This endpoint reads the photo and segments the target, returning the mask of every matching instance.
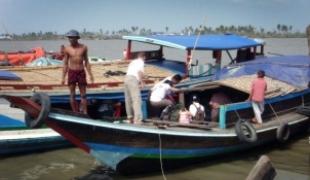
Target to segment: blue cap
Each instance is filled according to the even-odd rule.
[[[70,30],[70,31],[66,33],[66,37],[77,37],[79,40],[80,37],[79,32],[75,30]]]

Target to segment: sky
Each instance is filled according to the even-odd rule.
[[[0,0],[0,33],[11,33],[19,34],[33,32],[56,32],[60,34],[65,33],[71,29],[93,31],[98,32],[100,28],[104,31],[117,31],[124,28],[129,30],[133,26],[143,27],[157,32],[161,31],[165,31],[165,27],[169,27],[169,32],[179,32],[186,27],[190,26],[197,27],[201,25],[214,28],[223,25],[227,26],[236,25],[252,25],[257,28],[263,28],[266,30],[276,30],[277,24],[281,24],[293,26],[293,31],[305,31],[305,29],[310,23],[310,0],[152,0],[52,0]]]

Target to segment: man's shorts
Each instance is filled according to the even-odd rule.
[[[74,85],[78,84],[80,86],[86,86],[87,84],[86,78],[86,74],[84,69],[80,70],[75,70],[69,69],[68,74],[68,85]]]

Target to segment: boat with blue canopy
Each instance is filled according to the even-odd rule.
[[[30,99],[7,95],[2,97],[11,102],[13,106],[23,109],[29,114],[29,124],[39,124],[43,121],[52,128],[78,147],[93,156],[99,161],[117,171],[124,173],[138,173],[142,171],[155,170],[177,166],[186,166],[197,161],[204,161],[209,158],[220,157],[235,152],[240,152],[273,143],[285,143],[293,136],[297,134],[307,132],[310,126],[310,99],[309,78],[310,56],[292,56],[288,57],[268,57],[227,67],[217,73],[217,79],[213,81],[206,81],[189,85],[182,88],[178,95],[178,105],[168,109],[169,114],[162,120],[158,114],[152,112],[154,107],[147,105],[145,120],[140,124],[130,124],[125,121],[111,117],[94,118],[61,109],[50,108],[47,94],[37,93]],[[254,116],[251,103],[246,101],[249,95],[251,83],[255,76],[256,71],[262,68],[266,70],[267,89],[265,96],[264,112],[262,116],[263,122],[262,126],[253,125],[249,120]],[[205,107],[206,117],[201,121],[180,122],[180,110],[184,107],[188,108],[194,95],[199,96],[201,104]],[[219,106],[219,115],[216,121],[211,121],[209,103],[213,93],[221,92],[229,96],[230,102]]]
[[[222,53],[225,52],[231,57],[229,61],[233,63],[240,62],[242,58],[249,58],[244,60],[250,61],[264,54],[263,50],[264,44],[253,39],[241,36],[230,34],[220,34],[216,35],[186,36],[177,36],[163,35],[143,37],[144,36],[124,36],[123,39],[128,41],[127,50],[124,59],[104,62],[91,65],[95,80],[94,84],[88,84],[87,97],[89,103],[90,109],[100,109],[101,105],[111,107],[116,103],[124,103],[123,83],[128,63],[141,51],[134,51],[133,42],[141,42],[145,44],[151,44],[159,47],[159,50],[144,50],[147,56],[145,71],[146,76],[145,81],[146,86],[142,91],[142,97],[145,105],[147,99],[149,90],[154,84],[167,77],[177,73],[184,76],[184,80],[180,83],[179,87],[185,87],[201,81],[209,81],[213,79],[213,75],[221,64],[214,64],[214,62],[222,63]],[[44,67],[17,67],[5,70],[11,72],[20,80],[6,79],[0,79],[0,93],[4,95],[15,95],[28,97],[32,96],[33,92],[42,92],[46,93],[50,96],[53,107],[68,108],[69,100],[69,91],[67,85],[61,85],[60,83],[62,69],[62,65],[55,65]],[[216,60],[210,57],[210,63],[200,64],[194,64],[191,59],[195,50],[210,52]],[[186,52],[183,59],[166,59],[163,55],[165,48],[169,48],[178,49]],[[242,51],[249,54],[242,55]],[[78,93],[76,99],[80,99]],[[109,108],[109,111],[113,111],[113,108]],[[230,51],[236,51],[231,54]]]
[[[125,59],[131,59],[136,57],[139,51],[132,52],[132,42],[140,42],[149,44],[159,46],[159,50],[149,51],[145,51],[149,60],[147,63],[166,68],[172,68],[180,74],[193,78],[210,76],[217,70],[221,68],[222,64],[222,54],[226,53],[229,58],[230,63],[236,63],[253,60],[259,57],[264,55],[264,42],[246,37],[233,34],[213,34],[209,35],[192,36],[170,35],[139,36],[123,36],[123,39],[128,40],[126,51],[124,53]],[[163,53],[164,47],[177,49],[185,51],[186,55],[183,60],[167,59],[164,58]],[[195,51],[208,51],[212,53],[213,63],[211,58],[206,64],[199,64],[199,62],[193,63],[193,55]],[[237,51],[234,53],[237,57],[233,57],[232,51]]]

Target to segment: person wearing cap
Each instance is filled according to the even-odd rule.
[[[263,123],[261,115],[264,111],[264,105],[265,93],[267,89],[267,83],[264,78],[265,76],[265,72],[262,70],[258,70],[257,73],[257,78],[256,78],[252,81],[251,88],[249,96],[247,100],[250,101],[251,101],[255,117],[252,118],[251,122],[255,124],[259,124],[260,127]]]
[[[199,100],[197,96],[195,94],[192,98],[192,103],[189,108],[189,112],[190,112],[194,120],[199,121],[203,121],[205,118],[205,110],[204,106],[199,103]]]
[[[88,51],[87,46],[80,43],[78,41],[80,38],[79,32],[75,30],[70,30],[65,36],[69,38],[70,45],[64,47],[63,71],[61,84],[65,84],[65,78],[68,73],[68,81],[67,81],[70,92],[70,104],[73,112],[79,112],[80,108],[75,98],[75,90],[77,85],[80,91],[81,103],[82,112],[87,115],[87,108],[86,89],[87,83],[85,69],[89,76],[91,83],[95,82],[92,74],[90,65],[88,59]]]

